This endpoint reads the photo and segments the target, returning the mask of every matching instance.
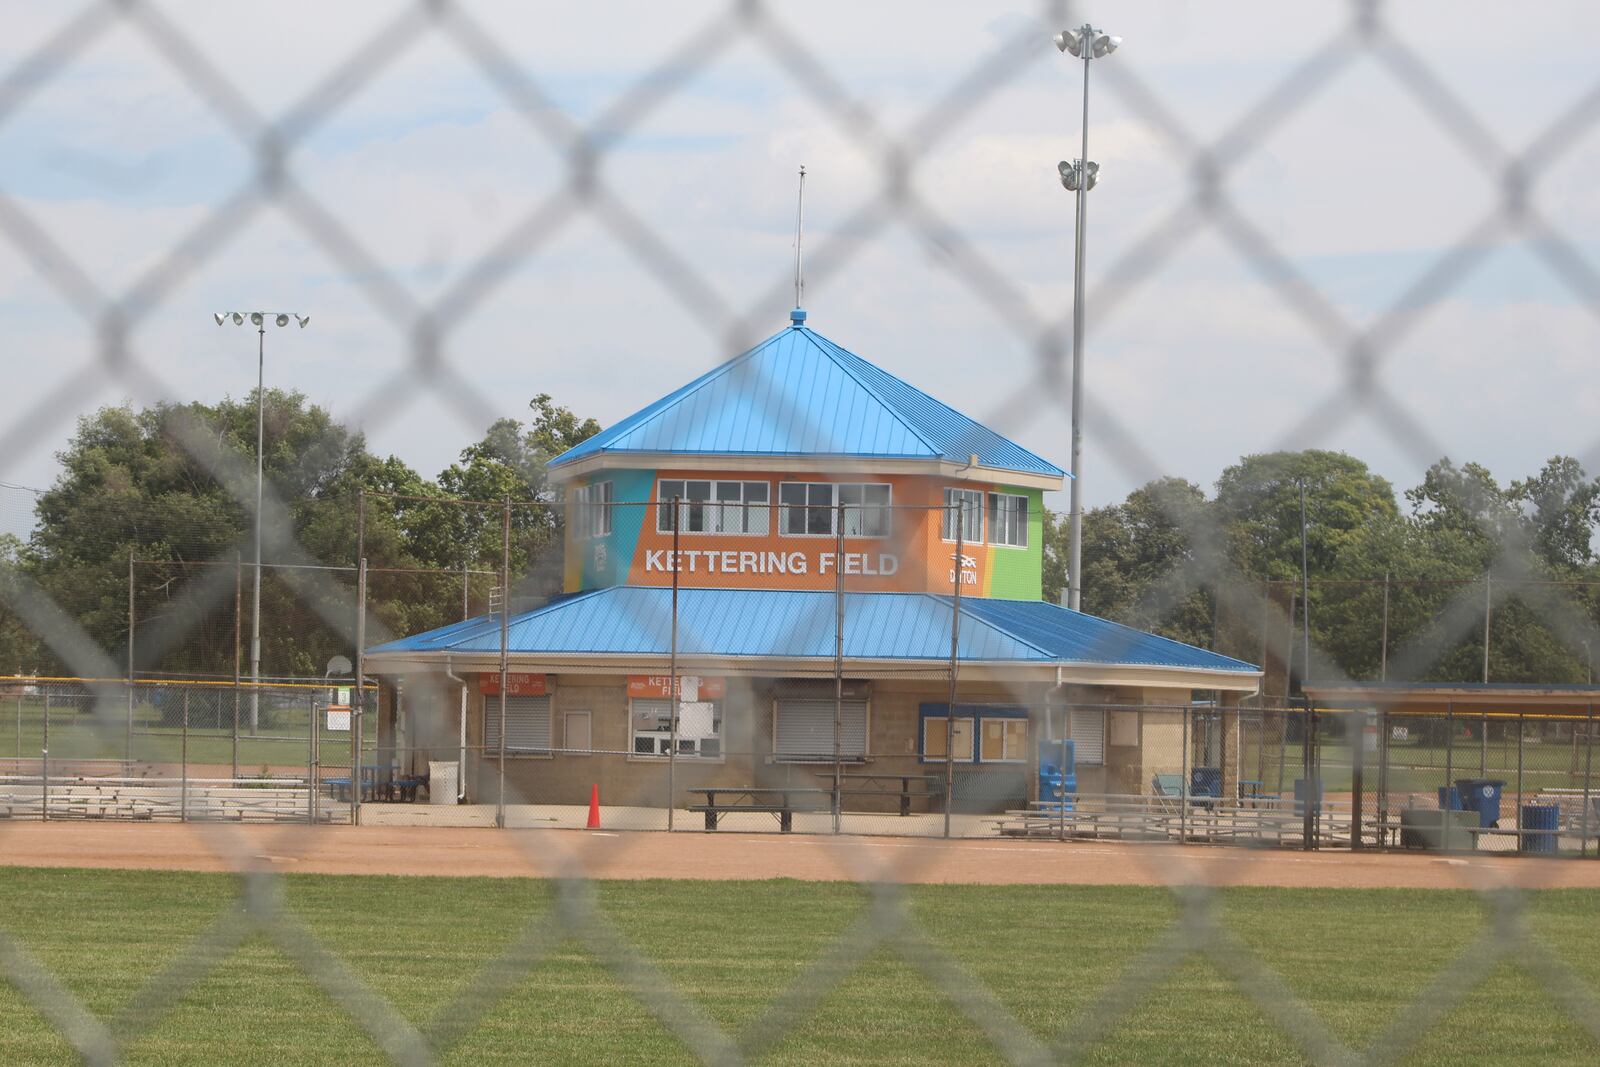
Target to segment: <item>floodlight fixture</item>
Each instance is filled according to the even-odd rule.
[[[1077,56],[1081,55],[1082,32],[1077,30],[1065,30],[1055,35],[1054,41],[1059,51]]]
[[[1094,38],[1092,49],[1092,55],[1096,58],[1103,58],[1115,51],[1120,45],[1122,40],[1120,36],[1105,34],[1101,33]]]
[[[300,328],[304,328],[308,326],[310,318],[310,315],[302,316],[296,314],[295,317]]]
[[[242,325],[244,322],[244,317],[242,313],[234,312],[231,317],[235,325]]]
[[[280,328],[288,326],[289,321],[289,316],[286,314],[278,314],[275,319],[275,324]]]
[[[1087,24],[1081,28],[1064,30],[1054,36],[1054,42],[1059,51],[1070,54],[1077,58],[1103,58],[1116,51],[1122,42],[1121,36],[1107,34]]]
[[[1062,186],[1069,191],[1074,192],[1078,190],[1080,183],[1084,184],[1085,191],[1093,189],[1097,183],[1099,165],[1092,161],[1080,167],[1080,161],[1075,160],[1058,162],[1058,172]]]
[[[227,318],[227,313],[214,313],[213,317],[217,325],[222,326],[225,322]]]

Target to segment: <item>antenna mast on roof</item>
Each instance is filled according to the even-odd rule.
[[[805,168],[802,164],[799,170],[799,184],[797,204],[795,275],[795,309],[800,309],[803,305],[803,215]]]

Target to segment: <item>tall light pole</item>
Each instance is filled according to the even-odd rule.
[[[257,476],[254,527],[254,542],[253,609],[250,666],[251,670],[250,733],[257,734],[259,723],[259,692],[261,643],[260,628],[262,555],[262,513],[264,482],[264,341],[266,320],[271,317],[278,327],[287,327],[292,317],[303,330],[309,323],[309,317],[293,313],[232,312],[213,314],[214,320],[220,326],[231,320],[236,325],[243,325],[247,321],[258,329],[258,378],[257,397],[258,419],[257,454]]]
[[[1088,93],[1090,60],[1109,56],[1121,43],[1121,37],[1105,34],[1086,23],[1082,28],[1065,30],[1054,37],[1058,50],[1083,59],[1082,148],[1079,160],[1059,162],[1058,170],[1063,186],[1075,194],[1076,206],[1071,418],[1070,513],[1069,608],[1081,611],[1082,510],[1081,471],[1083,393],[1085,227],[1086,221],[1086,194],[1097,182],[1098,164],[1088,161]]]

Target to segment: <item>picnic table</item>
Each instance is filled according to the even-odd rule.
[[[689,811],[704,813],[706,831],[717,830],[719,816],[731,812],[763,812],[777,815],[781,832],[792,831],[792,815],[795,810],[808,811],[824,810],[815,801],[832,795],[830,790],[802,787],[742,787],[714,786],[688,789],[690,793],[704,795],[705,803],[689,805]]]
[[[839,774],[841,795],[899,797],[899,816],[911,815],[911,800],[917,797],[935,798],[942,796],[943,775],[899,773],[849,772]],[[832,771],[817,771],[817,775],[830,785],[825,791],[831,795]],[[859,787],[846,788],[845,783],[859,783]],[[914,790],[913,783],[920,783],[922,788]]]
[[[379,765],[363,765],[361,769],[361,782],[362,798],[364,802],[374,800],[378,785],[378,774],[380,769]],[[348,775],[325,777],[321,779],[322,785],[332,790],[339,802],[349,802],[352,778]]]

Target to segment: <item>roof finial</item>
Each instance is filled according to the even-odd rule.
[[[803,274],[803,220],[805,166],[801,165],[799,169],[799,182],[797,203],[795,275],[794,281],[795,291],[795,305],[791,315],[792,326],[802,326],[807,316],[803,308],[804,279]]]

